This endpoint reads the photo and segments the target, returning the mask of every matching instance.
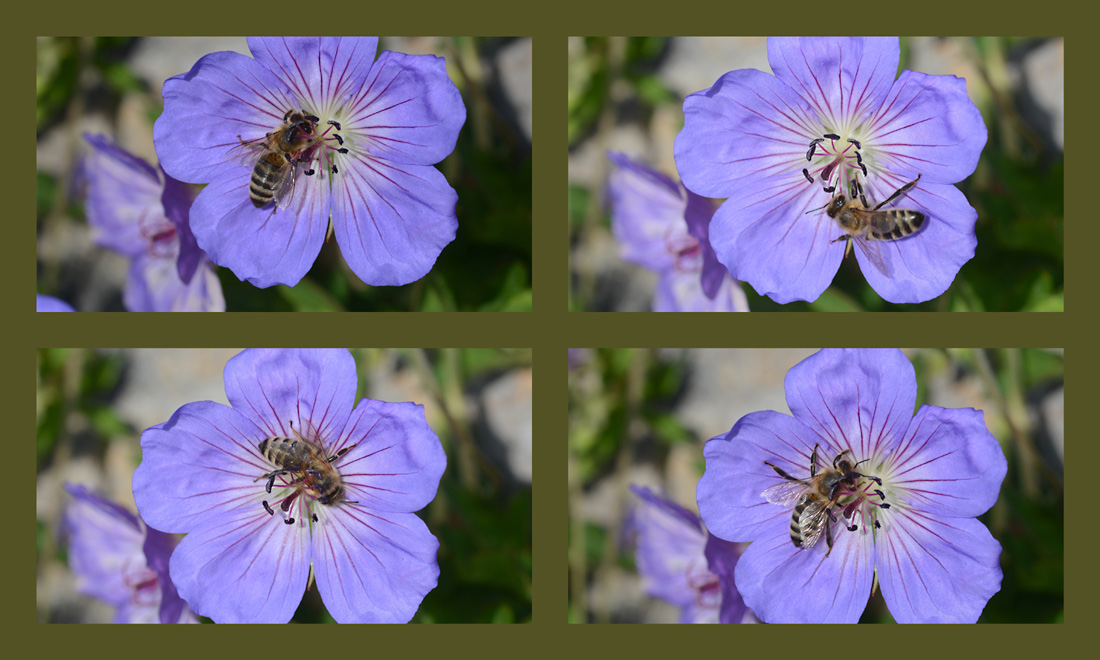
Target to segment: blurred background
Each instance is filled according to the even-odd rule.
[[[531,38],[381,38],[378,50],[445,56],[450,77],[462,94],[468,115],[454,152],[438,166],[458,193],[458,234],[425,278],[401,287],[369,287],[347,268],[334,239],[325,245],[311,271],[297,286],[260,289],[239,281],[228,269],[217,268],[228,311],[529,311],[531,303]],[[228,50],[250,55],[244,38],[210,38],[38,37],[36,81],[38,292],[62,299],[81,311],[124,311],[121,289],[126,276],[128,259],[92,243],[83,208],[83,197],[76,165],[89,148],[82,135],[86,132],[108,135],[123,148],[156,166],[152,137],[153,124],[163,109],[161,87],[167,78],[186,72],[206,53]]]
[[[440,584],[426,596],[412,622],[529,623],[531,616],[531,500],[532,375],[530,350],[462,349],[353,349],[359,380],[357,397],[396,402],[411,401],[425,405],[428,423],[441,439],[449,460],[435,500],[419,513],[439,542]],[[111,622],[114,608],[77,592],[69,565],[61,516],[73,500],[63,489],[64,482],[81,484],[136,513],[131,488],[132,473],[141,460],[140,435],[145,428],[166,421],[183,404],[206,399],[227,404],[222,377],[223,366],[238,350],[129,349],[124,350],[42,349],[37,354],[37,621],[42,622]],[[294,617],[295,622],[333,623],[315,589],[309,590]]]
[[[816,302],[780,305],[744,286],[751,311],[1062,311],[1063,303],[1064,40],[1060,38],[1028,38],[902,37],[900,68],[938,75],[949,74],[965,78],[970,98],[981,111],[990,135],[974,175],[957,185],[978,213],[976,253],[945,294],[917,306],[886,303],[871,289],[853,259],[843,264],[831,287]],[[678,181],[672,145],[683,124],[682,104],[687,95],[710,87],[725,72],[749,67],[769,72],[765,38],[673,38],[575,37],[569,39],[569,210],[571,245],[571,309],[587,311],[649,311],[657,275],[623,261],[610,231],[606,189],[610,166],[606,151],[615,150],[645,162]]]
[[[704,470],[703,444],[712,437],[726,434],[743,415],[764,409],[789,414],[783,384],[787,370],[816,351],[808,349],[570,349],[569,396],[569,621],[574,622],[677,622],[678,609],[648,596],[637,573],[626,518],[640,500],[628,490],[631,484],[647,486],[697,514],[695,487]],[[1008,471],[996,505],[980,519],[1002,545],[1003,583],[983,612],[980,622],[1062,623],[1064,595],[1064,530],[1063,453],[1064,360],[1062,350],[1022,349],[921,349],[904,351],[915,366],[918,387],[917,405],[982,409],[987,427],[1000,443],[1008,459]],[[893,622],[880,593],[872,597],[860,622]]]

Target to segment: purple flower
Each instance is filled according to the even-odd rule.
[[[81,593],[98,599],[117,607],[114,623],[193,623],[197,621],[194,614],[178,595],[168,573],[168,561],[175,543],[173,538],[154,529],[148,528],[134,515],[120,506],[90,492],[85,486],[65,484],[65,488],[74,499],[65,511],[65,528],[69,536],[69,562]]]
[[[296,284],[308,272],[323,244],[331,221],[345,261],[362,280],[372,285],[401,285],[420,279],[430,270],[441,250],[455,238],[457,195],[434,165],[453,151],[466,113],[459,93],[447,75],[442,57],[385,52],[375,61],[377,38],[249,38],[253,59],[231,51],[207,54],[187,73],[168,79],[163,88],[165,110],[154,126],[154,142],[165,170],[182,181],[209,184],[196,200],[190,220],[198,242],[214,262],[259,287]],[[257,206],[250,192],[250,181],[267,188],[275,200]],[[279,166],[264,170],[283,174],[269,179],[258,170],[257,161],[272,154]],[[276,133],[290,138],[278,155],[266,147]]]
[[[773,38],[768,41],[768,58],[775,76],[752,69],[730,71],[710,88],[688,96],[684,103],[685,125],[675,142],[676,165],[687,188],[701,195],[727,199],[714,216],[709,236],[720,261],[738,278],[779,303],[816,299],[830,284],[854,238],[857,259],[872,288],[890,302],[923,302],[944,293],[961,267],[974,255],[976,212],[953,185],[973,173],[988,135],[980,114],[966,94],[965,80],[952,76],[934,76],[905,70],[894,80],[900,60],[897,38]],[[918,231],[895,240],[874,240],[874,234],[842,228],[824,206],[840,194],[884,209],[908,209],[925,215]],[[914,187],[888,203],[891,194],[919,178]]]
[[[166,422],[147,429],[142,436],[143,459],[133,478],[136,505],[149,524],[165,531],[187,534],[171,558],[171,575],[180,593],[196,612],[220,622],[289,622],[313,574],[329,613],[339,622],[408,622],[424,597],[438,583],[438,542],[415,513],[433,499],[447,461],[438,438],[427,424],[422,405],[364,400],[355,405],[357,379],[354,358],[345,350],[246,350],[228,361],[224,375],[229,407],[209,401],[185,404]]]
[[[746,607],[734,585],[734,572],[740,552],[738,546],[708,534],[697,516],[669,500],[655,494],[647,488],[632,485],[631,489],[641,500],[641,504],[632,511],[631,522],[637,538],[636,561],[638,572],[645,579],[647,593],[679,607],[681,611],[681,623],[742,623],[746,614]]]
[[[194,196],[187,187],[139,158],[121,149],[103,136],[85,135],[93,149],[84,164],[87,181],[86,215],[97,244],[125,255],[132,260],[124,292],[124,304],[129,311],[140,312],[195,311],[224,311],[225,305],[219,281],[205,255],[196,245],[188,223],[188,212]]]
[[[914,415],[917,387],[913,366],[899,350],[822,350],[789,370],[784,384],[792,417],[768,410],[745,415],[726,435],[713,438],[705,444],[706,471],[696,490],[702,517],[713,534],[732,541],[752,541],[737,567],[736,583],[748,606],[767,622],[857,622],[877,581],[890,612],[898,622],[975,622],[1001,582],[1000,545],[976,518],[995,503],[1008,464],[999,445],[986,428],[982,411],[922,406]],[[834,499],[807,494],[815,450],[816,472]],[[777,491],[787,491],[787,504],[778,504]]]
[[[36,297],[36,312],[75,312],[75,309],[69,304],[54,297],[38,294]]]
[[[748,311],[747,301],[739,286],[718,261],[707,239],[708,226],[715,209],[713,201],[699,197],[660,173],[619,153],[610,152],[609,157],[615,165],[609,183],[612,212],[612,229],[621,246],[623,259],[659,273],[659,278],[653,307],[653,311]]]

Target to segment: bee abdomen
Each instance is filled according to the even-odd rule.
[[[891,212],[894,222],[894,226],[886,231],[877,231],[873,230],[869,232],[869,237],[873,240],[896,240],[910,235],[918,231],[923,225],[926,218],[923,213],[912,211],[904,212]]]
[[[272,201],[278,188],[282,182],[284,171],[283,164],[273,163],[267,158],[261,158],[252,170],[249,188],[250,198],[256,207],[260,207]]]
[[[796,505],[792,513],[789,532],[792,543],[797,547],[802,547],[802,541],[800,519],[802,514],[806,507],[806,503],[803,502]]]

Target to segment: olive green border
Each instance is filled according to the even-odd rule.
[[[83,2],[24,2],[8,10],[7,58],[13,117],[32,112],[23,90],[32,89],[35,34],[196,34],[285,33],[287,26],[300,33],[465,34],[534,36],[534,311],[530,314],[454,314],[443,320],[421,314],[226,314],[222,315],[30,314],[26,294],[16,294],[14,314],[8,314],[6,352],[17,373],[30,373],[35,346],[201,347],[247,344],[261,346],[529,346],[535,348],[534,626],[432,626],[371,628],[326,627],[324,638],[273,637],[266,631],[211,627],[126,627],[86,626],[16,629],[14,651],[45,653],[152,653],[172,658],[196,651],[259,655],[306,651],[347,657],[421,653],[511,655],[557,658],[565,654],[620,655],[791,653],[792,631],[781,627],[573,626],[566,625],[566,346],[1063,346],[1081,374],[1098,367],[1091,320],[1095,294],[1089,286],[1065,314],[812,315],[625,315],[566,313],[568,274],[566,108],[566,37],[570,35],[819,33],[857,27],[862,33],[1068,35],[1070,44],[1095,42],[1095,11],[1060,0],[1040,4],[1009,1],[979,6],[956,2],[876,3],[657,1],[620,2],[443,0],[357,3],[323,0],[312,2]],[[798,642],[819,645],[820,653],[973,653],[1022,655],[1058,649],[1053,636],[1067,629],[1049,627],[937,628],[932,632],[870,626],[846,640],[839,633]],[[34,154],[33,137],[19,137],[16,120],[7,126],[16,141],[3,163],[15,246],[33,242],[34,172],[20,157]],[[5,546],[5,557],[33,559],[31,510],[18,502],[35,487],[29,470],[18,470],[8,490],[15,541]],[[9,624],[32,623],[33,574],[7,561]],[[1097,113],[1084,96],[1095,96],[1095,68],[1081,58],[1066,71],[1080,82],[1067,97],[1071,128]],[[30,463],[33,403],[26,387],[9,385],[14,441],[26,444],[19,464]],[[33,249],[14,249],[0,266],[18,283],[34,276]],[[1067,280],[1094,283],[1096,259],[1067,258]],[[1097,226],[1092,212],[1077,224],[1072,245],[1095,250]],[[1096,188],[1094,168],[1067,168],[1067,191]],[[1097,580],[1091,569],[1066,597],[1082,605]],[[1070,526],[1070,548],[1091,541],[1092,529]],[[1070,392],[1068,410],[1085,410],[1085,388]],[[1076,464],[1096,466],[1094,443],[1082,442],[1085,453]],[[1068,427],[1084,430],[1083,420],[1071,416]],[[1076,208],[1096,203],[1078,194]],[[1085,506],[1093,497],[1066,498]]]

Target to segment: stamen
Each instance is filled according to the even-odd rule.
[[[284,524],[290,525],[294,524],[295,520],[292,516],[289,518],[284,520]]]
[[[824,134],[824,137],[833,140],[839,140],[840,136],[836,134],[832,133],[827,133],[829,134]]]
[[[329,120],[327,123],[333,126],[338,130],[342,130],[340,123],[334,120]]]
[[[819,138],[811,141],[806,157],[807,161],[811,161],[816,149],[818,143],[825,141],[824,138]]]
[[[273,516],[274,514],[274,510],[272,509],[267,501],[263,501],[262,503],[264,508],[269,515]]]
[[[855,145],[856,149],[861,149],[861,143],[857,140],[852,138],[848,138],[847,141],[852,144]]]
[[[806,168],[803,168],[802,171],[805,177],[808,181],[808,182],[813,183],[815,179],[811,176]]]

